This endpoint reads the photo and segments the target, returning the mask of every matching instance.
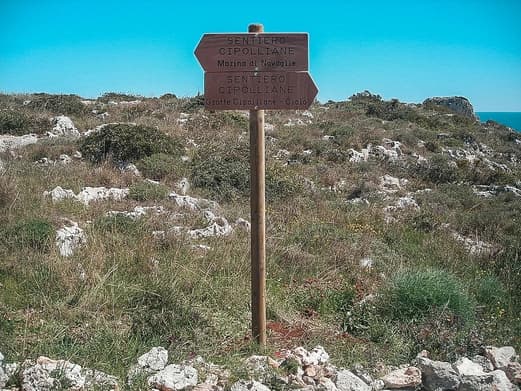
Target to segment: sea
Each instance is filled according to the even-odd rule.
[[[494,121],[510,127],[517,131],[517,132],[521,132],[521,112],[476,112],[481,122],[485,122],[488,120],[492,120]]]

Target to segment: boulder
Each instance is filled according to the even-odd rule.
[[[365,382],[348,370],[341,370],[337,372],[336,382],[335,385],[339,391],[371,391],[372,387],[366,384]]]
[[[52,130],[52,134],[57,136],[70,137],[77,138],[81,136],[78,130],[75,126],[70,118],[66,116],[61,115],[50,119],[53,126]]]
[[[515,388],[509,380],[504,372],[500,370],[495,370],[495,371],[478,375],[465,375],[461,376],[461,382],[458,391],[515,391]]]
[[[423,386],[428,391],[456,390],[458,387],[460,382],[458,374],[454,369],[450,363],[431,360],[425,357],[417,356],[418,366],[422,373]]]
[[[61,255],[65,257],[71,256],[78,247],[86,243],[86,237],[84,231],[80,228],[76,222],[70,222],[71,225],[62,227],[61,229],[57,230],[56,237],[55,241]]]
[[[511,382],[518,385],[519,386],[521,386],[521,364],[518,362],[513,362],[508,364],[506,368],[503,369]]]
[[[455,97],[435,97],[427,99],[423,102],[423,106],[439,106],[444,107],[449,109],[455,113],[463,116],[473,120],[478,120],[474,112],[473,106],[467,98],[454,96]]]
[[[248,380],[240,380],[236,382],[231,386],[230,391],[270,391],[270,388],[254,380],[246,381]]]
[[[459,376],[469,375],[467,376],[475,375],[479,376],[485,373],[481,365],[472,361],[465,357],[462,357],[453,364],[453,368]]]
[[[142,368],[149,369],[153,371],[159,371],[165,368],[168,360],[168,352],[165,348],[161,347],[153,347],[150,351],[140,356],[137,361],[139,366]]]
[[[418,386],[422,383],[422,376],[421,372],[418,368],[411,366],[412,367],[401,368],[393,371],[381,378],[384,382],[384,386],[389,389],[393,389],[414,388]]]
[[[27,145],[34,144],[38,142],[38,137],[34,134],[29,134],[20,136],[6,135],[0,135],[0,152],[5,152],[9,150],[16,149],[23,147]]]
[[[186,388],[195,386],[198,382],[198,374],[196,369],[190,366],[172,364],[165,367],[165,368],[148,378],[148,384],[152,387],[165,391],[172,391],[183,390]]]
[[[501,347],[499,348],[491,346],[485,347],[485,355],[492,363],[495,369],[502,369],[507,367],[509,363],[515,362],[518,358],[514,348],[510,346]]]

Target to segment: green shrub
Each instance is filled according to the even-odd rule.
[[[390,315],[395,319],[420,319],[437,310],[448,310],[465,322],[472,320],[474,316],[474,304],[458,278],[446,271],[431,269],[429,270],[409,270],[397,273],[383,292],[383,300]]]
[[[248,151],[246,147],[242,146],[235,146],[223,151],[217,150],[201,150],[194,160],[191,179],[194,186],[205,189],[215,198],[222,200],[229,200],[241,196],[246,196],[249,192],[249,170]]]
[[[27,106],[30,108],[35,109],[48,111],[54,114],[69,115],[81,116],[89,113],[89,109],[86,105],[82,103],[82,99],[76,95],[52,95],[44,93],[39,93],[32,96],[30,102]]]
[[[137,162],[137,167],[142,173],[145,177],[150,178],[157,180],[160,180],[173,173],[178,163],[178,159],[171,155],[164,153],[157,153],[146,157]]]
[[[108,92],[97,98],[97,100],[104,103],[108,103],[110,101],[114,101],[119,102],[124,101],[128,102],[129,101],[133,101],[142,99],[142,97],[123,93],[110,92]]]
[[[180,155],[182,148],[180,143],[155,128],[140,125],[122,124],[109,124],[101,129],[97,132],[91,134],[83,140],[80,146],[80,150],[84,156],[94,162],[98,162],[109,158],[116,163],[121,162],[136,161],[145,157],[150,156],[156,153],[162,153],[171,154],[176,156]]]
[[[458,178],[458,168],[448,164],[452,161],[446,155],[437,154],[432,156],[427,165],[428,166],[418,166],[417,171],[420,177],[425,180],[429,181],[436,184],[450,183],[456,181]]]
[[[492,275],[488,275],[479,279],[477,282],[475,295],[476,299],[479,304],[484,305],[490,310],[499,307],[503,308],[507,304],[508,300],[508,293],[501,282],[498,278]]]
[[[165,199],[169,193],[169,189],[165,186],[160,184],[156,184],[145,181],[130,185],[128,198],[138,201],[156,201]]]
[[[131,321],[131,334],[143,341],[178,343],[186,343],[195,341],[201,333],[202,329],[206,326],[206,321],[196,311],[193,306],[183,303],[182,298],[185,296],[166,288],[148,288],[145,290],[141,290],[132,296],[129,300],[129,314]]]
[[[8,245],[17,248],[30,248],[36,250],[45,251],[49,248],[55,233],[52,224],[47,220],[39,218],[34,218],[32,219],[23,220],[7,228],[4,234],[7,241]]]
[[[266,198],[269,201],[287,198],[298,194],[303,191],[303,187],[301,181],[298,181],[298,178],[282,166],[273,164],[268,166],[266,170],[265,186]]]
[[[50,129],[50,124],[48,120],[44,118],[38,118],[31,116],[19,111],[9,110],[0,110],[0,134],[22,135],[30,133],[34,133],[41,134]]]

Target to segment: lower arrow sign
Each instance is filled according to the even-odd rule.
[[[250,110],[307,109],[313,102],[318,92],[317,88],[308,72],[235,72],[215,73],[207,72],[205,76],[205,107],[210,110],[225,110],[229,109]]]

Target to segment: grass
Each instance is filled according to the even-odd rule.
[[[505,128],[490,129],[422,107],[404,107],[398,102],[383,103],[376,97],[359,96],[347,101],[312,106],[313,122],[295,128],[283,126],[289,118],[308,119],[299,112],[266,112],[266,122],[275,126],[266,145],[267,169],[267,243],[269,352],[298,345],[323,344],[337,365],[382,361],[401,365],[426,348],[438,359],[452,359],[455,355],[474,352],[483,344],[512,345],[521,350],[521,323],[517,309],[521,303],[520,229],[521,199],[508,193],[485,199],[473,193],[472,184],[515,184],[521,180],[520,169],[511,158],[521,159],[521,151]],[[176,227],[201,228],[208,224],[200,212],[177,207],[167,196],[181,177],[191,178],[190,195],[220,201],[215,213],[233,222],[238,218],[249,218],[249,175],[247,122],[242,112],[203,112],[200,97],[173,99],[141,98],[136,107],[107,104],[109,100],[130,101],[137,97],[109,93],[91,106],[110,113],[110,122],[134,121],[138,126],[119,127],[90,141],[51,140],[18,150],[17,157],[0,153],[5,169],[0,175],[0,350],[12,362],[43,355],[65,358],[124,378],[137,357],[157,344],[169,349],[172,363],[199,354],[218,363],[232,365],[256,350],[249,337],[250,307],[249,234],[237,227],[229,237],[194,240],[169,233],[164,240],[155,240],[151,232]],[[91,129],[102,122],[89,111],[80,110],[77,98],[60,96],[46,103],[43,95],[12,96],[0,94],[0,108],[22,112],[26,118],[47,118],[68,110],[79,130]],[[130,196],[124,200],[93,203],[87,206],[69,199],[55,204],[41,194],[58,186],[78,192],[85,186],[130,187]],[[507,165],[509,172],[491,175],[481,167],[460,163],[442,152],[444,148],[469,148],[475,143],[487,145],[495,151],[488,159]],[[86,231],[87,243],[69,258],[60,257],[53,243],[56,230],[66,218],[77,222]],[[366,163],[350,162],[347,150],[382,144],[383,137],[401,141],[403,156],[398,162],[371,158]],[[55,159],[62,153],[70,154],[87,141],[93,154],[84,153],[87,161],[74,160],[69,166],[38,167],[33,161],[46,157]],[[395,221],[387,224],[384,208],[410,192],[421,208],[394,212]],[[133,219],[120,215],[106,217],[108,211],[129,211],[138,206],[162,205],[166,213]],[[454,238],[453,232],[490,243],[492,252],[472,254]],[[395,193],[382,194],[379,178],[386,173],[410,181]],[[162,181],[156,186],[117,169],[119,160],[134,160],[145,177]],[[175,150],[155,150],[156,139],[139,133],[151,125],[153,134],[175,141]],[[290,164],[275,157],[280,149],[287,149],[293,158]],[[414,153],[427,158],[429,165],[418,167]],[[335,192],[327,189],[344,180],[344,188]],[[371,268],[359,264],[364,257],[373,260]],[[177,122],[182,111],[190,116],[184,124]],[[367,199],[369,204],[351,202],[359,197]],[[23,100],[33,99],[36,104],[23,106]],[[449,138],[437,138],[441,132],[451,133]],[[207,251],[192,246],[199,244],[208,245]],[[118,128],[130,137],[116,136]],[[181,161],[181,154],[190,157],[190,162]]]

